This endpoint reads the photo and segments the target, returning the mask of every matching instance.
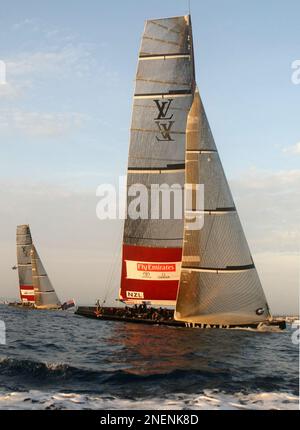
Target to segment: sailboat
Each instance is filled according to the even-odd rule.
[[[21,225],[17,227],[17,267],[19,278],[19,287],[21,303],[17,303],[16,305],[29,307],[44,310],[51,310],[60,309],[62,305],[59,300],[40,258],[33,243],[29,225]]]
[[[134,98],[128,166],[127,187],[140,183],[148,189],[154,184],[160,186],[178,184],[185,190],[192,190],[192,204],[185,206],[184,215],[179,219],[133,219],[127,216],[125,223],[122,256],[122,269],[119,300],[127,305],[126,312],[120,308],[90,307],[77,309],[77,315],[102,319],[207,328],[259,327],[263,325],[276,325],[285,328],[284,322],[273,322],[268,303],[246,240],[244,233],[220,159],[196,82],[191,16],[181,16],[147,21],[145,27],[140,50]],[[205,189],[204,206],[200,211],[193,195],[198,184],[203,184]],[[198,220],[203,222],[203,228],[195,230],[190,225]],[[175,308],[174,312],[169,310],[160,318],[162,308]],[[134,197],[128,197],[128,209],[132,203]]]

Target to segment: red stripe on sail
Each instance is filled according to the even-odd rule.
[[[179,280],[159,279],[155,278],[155,280],[133,279],[128,278],[127,268],[128,262],[136,265],[137,278],[139,275],[140,263],[159,263],[160,265],[145,264],[144,266],[148,268],[153,276],[155,277],[159,269],[167,274],[173,273],[174,263],[180,264],[182,260],[182,248],[156,248],[127,245],[123,245],[122,275],[121,282],[120,298],[126,302],[135,301],[176,301],[178,288],[179,284]],[[173,263],[169,265],[165,263]]]
[[[23,301],[35,303],[35,297],[33,296],[29,296],[27,295],[23,296],[25,295],[21,295],[21,300]]]
[[[26,286],[20,285],[20,290],[25,290],[32,291],[30,290],[34,291],[34,287],[32,286],[24,285]]]
[[[25,285],[20,285],[20,293],[21,301],[33,303],[35,303],[34,287],[33,286]],[[23,293],[26,292],[26,294]]]

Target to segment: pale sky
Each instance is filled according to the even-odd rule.
[[[10,269],[15,263],[15,229],[17,224],[30,223],[34,240],[56,290],[61,300],[73,297],[80,303],[92,303],[104,294],[107,279],[112,278],[115,288],[110,297],[117,296],[121,226],[119,222],[100,222],[96,217],[96,189],[99,184],[113,182],[126,172],[132,99],[139,46],[145,19],[180,15],[188,13],[186,0],[112,1],[80,0],[70,1],[0,0],[0,59],[7,64],[7,84],[0,87],[0,297],[17,297],[17,274]],[[298,0],[243,0],[219,0],[191,1],[198,84],[216,142],[265,291],[274,313],[296,313],[299,301],[300,139],[299,114],[300,86],[292,83],[292,63],[300,57],[300,4]]]

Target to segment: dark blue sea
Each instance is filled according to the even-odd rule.
[[[89,320],[67,312],[34,311],[0,306],[0,320],[5,321],[7,344],[0,346],[0,409],[152,409],[160,410],[177,409],[299,409],[299,346],[292,342],[293,330],[291,326],[284,332],[276,333],[234,330],[211,330],[171,328]]]

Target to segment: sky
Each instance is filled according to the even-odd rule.
[[[106,295],[112,301],[118,292],[122,225],[117,221],[101,221],[96,218],[97,186],[106,183],[115,183],[117,177],[126,173],[132,100],[139,47],[145,19],[182,15],[188,12],[188,0],[110,1],[92,0],[40,1],[0,0],[0,60],[6,63],[6,85],[0,85],[0,297],[17,297],[17,274],[10,269],[15,263],[15,229],[17,224],[29,223],[37,247],[58,294],[62,300],[73,297],[81,304],[90,304]],[[191,7],[195,48],[197,81],[207,114],[265,292],[274,313],[297,313],[299,304],[300,136],[299,118],[300,86],[292,82],[292,63],[300,58],[300,4],[298,0],[243,0],[191,0]]]

